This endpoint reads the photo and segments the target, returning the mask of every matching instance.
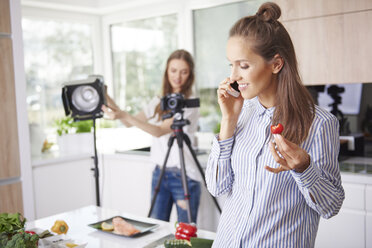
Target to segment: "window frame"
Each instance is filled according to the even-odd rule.
[[[87,24],[92,27],[92,43],[93,65],[93,69],[95,73],[99,74],[103,74],[103,62],[101,58],[103,57],[102,44],[101,38],[102,36],[100,17],[99,15],[75,13],[59,10],[53,10],[22,6],[22,18],[27,18],[41,20],[49,20],[58,21]]]

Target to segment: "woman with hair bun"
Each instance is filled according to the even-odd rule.
[[[227,194],[213,247],[314,247],[320,217],[329,218],[337,214],[341,207],[345,196],[341,181],[338,161],[339,145],[339,123],[335,116],[315,105],[309,93],[302,83],[298,70],[294,48],[288,32],[278,20],[281,14],[280,7],[274,3],[264,3],[259,9],[256,15],[245,17],[236,22],[230,31],[226,49],[227,57],[231,64],[231,75],[221,82],[217,91],[218,101],[222,114],[220,133],[214,138],[206,172],[206,179],[209,191],[216,197]],[[270,131],[280,123],[284,128],[281,134]],[[240,94],[230,85],[237,82]]]

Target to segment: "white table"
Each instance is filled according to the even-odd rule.
[[[98,207],[91,205],[71,211],[51,216],[30,222],[27,222],[26,229],[38,228],[50,230],[56,220],[63,220],[68,224],[69,228],[67,235],[71,239],[89,243],[86,247],[91,248],[114,248],[118,247],[122,248],[126,247],[130,248],[143,247],[169,234],[174,234],[175,230],[174,223],[166,222],[154,219],[136,216],[119,212],[119,211]],[[125,237],[102,232],[88,226],[90,224],[110,218],[118,215],[140,221],[159,224],[158,228],[142,236],[136,237]],[[215,233],[198,229],[198,237],[213,239],[215,238]]]

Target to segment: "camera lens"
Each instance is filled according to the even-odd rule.
[[[177,99],[173,98],[170,98],[168,101],[168,105],[169,109],[175,109],[177,106]]]

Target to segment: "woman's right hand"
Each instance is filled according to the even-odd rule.
[[[234,90],[230,85],[230,83],[234,83],[229,79],[231,78],[226,78],[225,80],[221,82],[217,91],[218,99],[218,103],[219,103],[223,119],[227,119],[232,120],[232,119],[237,120],[242,108],[244,100],[241,94],[237,97],[231,95],[226,91],[234,91]]]
[[[231,91],[235,90],[230,86],[231,81],[230,78],[226,78],[225,80],[221,82],[217,91],[218,98],[218,102],[220,106],[222,117],[220,130],[219,137],[220,140],[224,140],[229,138],[233,136],[237,123],[239,115],[241,111],[243,104],[244,100],[242,96],[235,97],[229,94],[227,91]]]

